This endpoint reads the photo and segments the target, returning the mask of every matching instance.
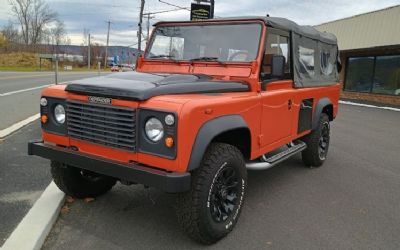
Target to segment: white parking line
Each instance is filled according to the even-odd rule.
[[[40,117],[40,115],[39,113],[32,116],[27,118],[27,119],[21,121],[5,129],[1,130],[0,131],[0,139],[1,139],[7,136],[25,126],[34,121]]]
[[[350,105],[357,106],[373,108],[388,110],[400,112],[400,110],[399,108],[395,108],[391,107],[380,106],[365,104],[358,103],[347,101],[339,101],[340,104]]]
[[[1,250],[40,250],[46,238],[58,216],[61,207],[64,201],[65,194],[61,191],[58,188],[52,181],[20,223],[3,245]]]
[[[13,91],[5,93],[0,93],[0,97],[5,96],[7,96],[15,94],[24,92],[34,90],[44,88],[52,85],[54,84],[46,84],[48,85],[43,85],[35,87],[24,89]]]

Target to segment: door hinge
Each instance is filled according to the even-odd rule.
[[[258,138],[258,143],[261,147],[262,144],[262,141],[263,135],[259,135]]]
[[[290,98],[288,101],[288,110],[291,110],[292,106],[292,101]]]

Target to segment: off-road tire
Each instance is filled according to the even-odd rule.
[[[52,161],[51,164],[51,173],[54,181],[57,186],[66,194],[76,198],[80,198],[95,197],[99,196],[109,191],[116,183],[116,179],[110,177],[97,174],[95,178],[91,179],[83,176],[81,171],[81,169],[66,165],[58,162]]]
[[[243,204],[247,182],[247,173],[242,153],[235,147],[231,145],[222,143],[212,143],[208,148],[204,156],[200,167],[192,173],[192,182],[191,190],[178,196],[176,209],[178,220],[184,231],[190,237],[198,242],[205,244],[212,244],[224,237],[231,232],[238,220]],[[215,191],[219,195],[225,192],[225,199],[234,197],[231,187],[234,186],[236,197],[232,203],[226,203],[234,204],[230,214],[226,216],[224,221],[215,221],[216,211],[218,211],[221,217],[221,211],[225,212],[228,210],[213,210],[214,214],[210,211],[218,206],[213,206],[215,199]],[[228,173],[228,178],[222,177],[222,180],[227,179],[226,182],[237,183],[237,184],[223,186],[229,189],[220,188],[222,182],[219,176],[223,175],[227,172],[234,172],[234,178]],[[220,190],[218,192],[213,190]]]
[[[316,129],[302,139],[306,143],[307,147],[302,153],[302,159],[304,163],[307,167],[319,167],[323,164],[326,159],[329,147],[330,135],[330,130],[329,119],[328,114],[322,113]],[[323,134],[326,128],[327,132],[327,137],[325,142],[321,142]],[[321,155],[321,143],[325,143],[325,152]]]

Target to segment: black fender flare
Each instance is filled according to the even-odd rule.
[[[191,153],[189,162],[187,167],[187,171],[191,171],[199,167],[207,148],[213,139],[220,134],[227,131],[236,129],[245,128],[249,129],[242,116],[238,115],[227,115],[215,118],[208,121],[202,125],[197,134]]]
[[[312,128],[314,130],[318,127],[318,123],[323,110],[326,106],[331,105],[332,105],[332,103],[329,98],[325,97],[320,99],[319,99],[315,107],[315,109],[313,113]]]

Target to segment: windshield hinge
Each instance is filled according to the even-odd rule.
[[[254,62],[253,60],[251,66],[252,70],[251,73],[254,74],[255,74],[258,68],[258,63],[255,59]]]

